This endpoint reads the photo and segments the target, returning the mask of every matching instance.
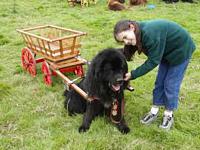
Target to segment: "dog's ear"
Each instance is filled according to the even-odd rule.
[[[98,62],[97,62],[93,60],[93,61],[90,67],[90,77],[93,79],[97,79],[99,76],[100,68]]]
[[[100,59],[103,57],[98,56],[101,54],[99,53],[93,60],[91,64],[91,68],[90,66],[91,72],[91,78],[92,78],[96,81],[101,77],[102,71],[102,66],[103,62],[102,61],[104,60]]]
[[[98,72],[99,72],[98,67],[98,63],[97,65],[96,59],[93,59],[88,69],[85,80],[85,89],[86,89],[89,96],[95,96],[98,90],[99,90],[97,86]]]
[[[97,78],[97,80],[101,77],[101,73],[100,69],[95,69],[95,75],[94,76],[96,80]]]

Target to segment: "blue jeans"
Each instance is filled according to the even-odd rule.
[[[174,66],[169,65],[167,62],[162,61],[160,65],[159,66],[157,77],[155,83],[155,87],[153,91],[153,105],[162,106],[163,106],[168,110],[172,110],[177,109],[178,105],[178,99],[180,88],[184,75],[184,74],[189,62],[189,59],[178,65]]]

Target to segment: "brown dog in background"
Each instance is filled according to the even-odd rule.
[[[124,0],[108,0],[108,7],[110,10],[117,11],[124,10],[126,7],[122,4],[126,1]]]
[[[120,11],[126,9],[127,9],[124,5],[123,3],[125,3],[125,0],[108,0],[108,8],[111,10],[116,11]],[[147,0],[129,0],[129,4],[130,6],[141,5],[145,5],[147,2]]]
[[[129,2],[130,6],[137,5],[145,5],[147,2],[147,0],[130,0]]]

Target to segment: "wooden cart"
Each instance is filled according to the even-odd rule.
[[[72,82],[69,78],[64,75],[65,72],[72,72],[78,76],[83,78],[84,74],[83,65],[87,63],[87,61],[80,57],[80,51],[78,50],[81,46],[80,41],[81,36],[87,35],[83,32],[51,25],[46,25],[44,26],[39,26],[30,28],[22,29],[16,29],[22,36],[25,42],[27,47],[23,47],[21,54],[21,59],[22,67],[27,71],[34,77],[36,76],[36,63],[42,63],[43,78],[46,85],[52,85],[52,78],[51,80],[52,75],[57,75],[61,77],[67,85],[74,89],[82,96],[86,99],[89,99],[86,93]],[[42,56],[36,59],[36,55]]]

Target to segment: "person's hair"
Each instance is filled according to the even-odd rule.
[[[114,37],[117,42],[119,42],[117,38],[116,38],[118,34],[122,32],[130,29],[130,25],[133,24],[133,26],[136,22],[137,21],[125,20],[121,20],[117,22],[114,28]]]
[[[140,54],[142,53],[140,52],[144,52],[145,54],[145,51],[142,47],[141,40],[141,35],[138,23],[136,21],[126,20],[121,20],[117,22],[114,28],[114,37],[117,42],[119,42],[117,38],[117,35],[122,32],[130,29],[130,26],[131,24],[134,25],[135,29],[134,34],[135,32],[136,40],[136,44],[135,46],[131,45],[125,45],[123,51],[124,54],[127,60],[130,61],[132,57],[135,53],[137,50],[139,55]]]

